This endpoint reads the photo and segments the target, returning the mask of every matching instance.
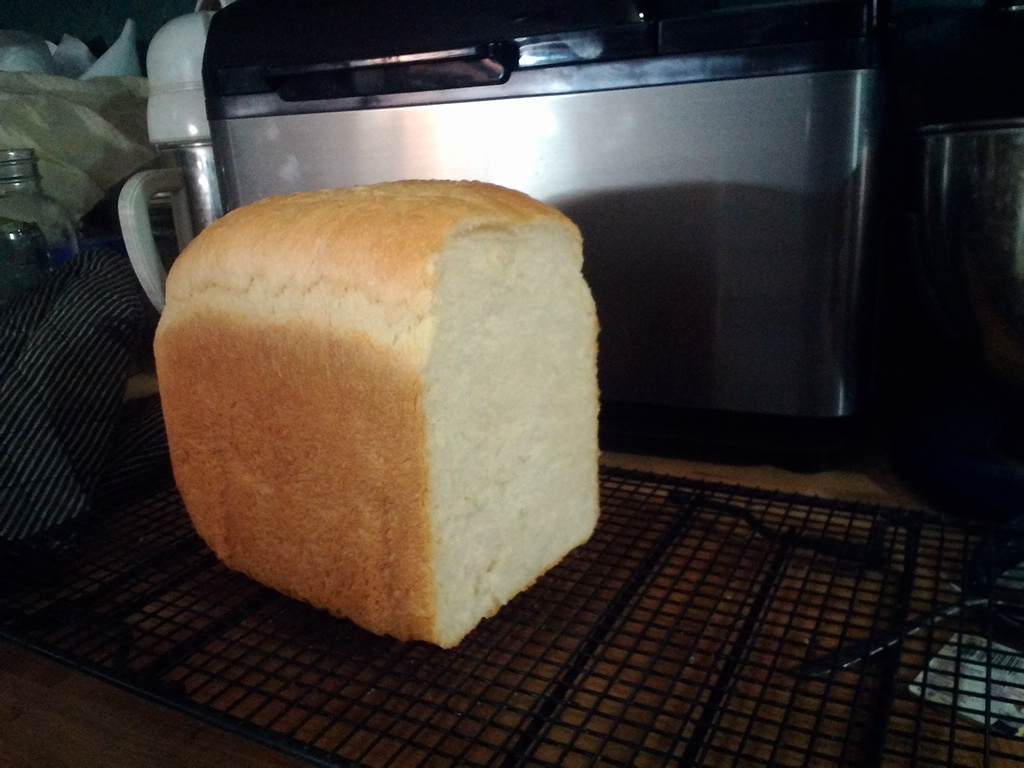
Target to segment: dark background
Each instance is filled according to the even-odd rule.
[[[96,53],[101,53],[116,40],[128,18],[135,20],[140,53],[140,64],[145,65],[145,52],[155,32],[169,20],[195,10],[195,0],[1,0],[0,5],[0,29],[14,29],[34,33],[54,42],[59,42],[63,34],[69,34],[82,40]]]
[[[159,28],[170,19],[195,10],[195,0],[1,0],[0,5],[0,28],[21,30],[37,34],[57,43],[64,32],[79,38],[100,52],[115,41],[127,18],[135,19],[141,54],[145,52],[148,42]],[[985,0],[892,0],[893,9],[956,7],[980,7]],[[709,6],[706,0],[694,0],[695,9]],[[736,4],[733,0],[725,0],[714,5],[727,5]]]

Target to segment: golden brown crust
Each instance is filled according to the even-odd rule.
[[[159,345],[162,394],[176,480],[198,531],[224,562],[270,586],[331,610],[344,605],[346,615],[369,629],[399,637],[429,637],[434,624],[429,528],[426,520],[427,486],[418,380],[414,370],[399,370],[394,358],[357,335],[330,337],[296,328],[267,330],[226,317],[196,314],[162,333]]]
[[[499,186],[477,182],[400,181],[383,184],[270,197],[231,212],[208,228],[178,257],[167,279],[167,301],[170,305],[212,285],[243,293],[256,280],[297,289],[327,282],[338,291],[357,289],[374,301],[402,304],[404,310],[424,310],[432,280],[432,257],[455,229],[544,218],[561,223],[567,230],[576,231],[575,226],[562,214],[524,194]]]

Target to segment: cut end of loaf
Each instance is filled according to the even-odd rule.
[[[579,272],[578,239],[561,227],[540,222],[506,229],[480,227],[452,237],[437,259],[437,286],[434,298],[436,329],[424,373],[432,520],[434,535],[439,643],[450,646],[591,535],[597,520],[597,460],[596,330],[592,301]]]
[[[476,183],[411,182],[292,196],[237,210],[206,239],[202,233],[174,268],[156,343],[157,364],[175,475],[195,527],[224,562],[267,584],[379,633],[451,647],[591,535],[598,516],[596,314],[583,276],[580,234],[563,215],[517,192]]]

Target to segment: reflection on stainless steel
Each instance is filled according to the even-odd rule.
[[[228,209],[272,194],[406,178],[474,178],[517,188],[560,208],[577,222],[585,237],[586,273],[596,297],[601,323],[601,388],[607,400],[802,416],[843,416],[856,411],[870,230],[870,171],[879,124],[876,72],[863,69],[657,85],[655,75],[631,64],[630,76],[649,86],[572,92],[586,68],[543,70],[545,79],[569,78],[540,97],[525,95],[521,71],[502,87],[454,89],[451,102],[325,112],[311,104],[309,113],[211,120]],[[466,101],[471,92],[485,90],[486,100]]]
[[[211,142],[194,142],[168,146],[162,149],[160,155],[161,163],[166,167],[174,167],[182,169],[184,175],[192,232],[197,233],[223,215],[224,209]]]
[[[944,324],[956,342],[985,362],[990,373],[1024,393],[1024,121],[1003,123],[932,127],[923,131],[919,141],[919,157],[922,164],[922,193],[918,224],[924,269]]]

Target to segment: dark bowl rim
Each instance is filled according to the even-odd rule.
[[[1024,117],[1011,118],[935,124],[922,126],[914,131],[915,135],[925,138],[935,136],[943,136],[961,134],[1000,133],[1019,131],[1024,132]]]

